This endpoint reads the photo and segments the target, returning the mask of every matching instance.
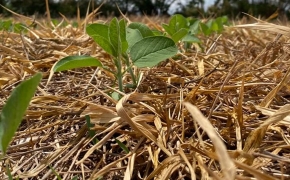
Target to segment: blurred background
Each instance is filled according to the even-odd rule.
[[[242,12],[250,14],[256,17],[260,16],[266,18],[278,10],[279,16],[283,16],[285,18],[289,18],[290,16],[289,10],[290,0],[107,0],[105,4],[101,8],[99,12],[104,16],[119,16],[120,14],[116,6],[117,4],[123,13],[129,15],[153,15],[168,16],[177,13],[185,15],[183,16],[206,17],[216,17],[226,15],[230,18],[239,18],[243,16]],[[61,13],[67,17],[75,17],[77,14],[77,7],[79,7],[81,16],[85,16],[89,2],[91,2],[91,7],[94,8],[98,7],[104,0],[48,0],[49,3],[51,16],[54,18],[60,17],[59,13]],[[36,15],[37,17],[41,17],[45,15],[45,0],[0,0],[0,4],[18,13],[25,15]],[[3,16],[8,16],[12,14],[2,8],[1,7],[0,12]]]

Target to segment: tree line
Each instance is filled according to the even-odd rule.
[[[205,17],[210,17],[226,15],[232,18],[234,18],[242,16],[241,11],[255,16],[259,16],[268,17],[276,11],[278,10],[281,14],[290,17],[289,9],[290,5],[290,0],[275,0],[277,1],[269,0],[215,0],[213,5],[209,7],[205,7],[205,0],[188,0],[182,4],[180,0],[107,0],[102,6],[99,11],[104,16],[119,16],[120,13],[117,7],[125,14],[168,15],[171,13],[178,13],[186,16]],[[59,12],[67,17],[75,17],[77,14],[77,7],[79,8],[81,17],[86,16],[88,5],[90,4],[90,10],[99,6],[102,4],[103,0],[47,0],[50,8],[50,13],[53,18],[60,17]],[[0,0],[0,4],[12,10],[17,13],[30,16],[33,15],[44,16],[46,13],[46,0]],[[10,13],[1,8],[0,13],[4,16],[12,15]],[[174,12],[169,12],[170,7],[174,4]]]

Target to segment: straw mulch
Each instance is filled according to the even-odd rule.
[[[56,73],[47,85],[47,79],[51,68],[56,61],[69,55],[80,55],[87,54],[100,59],[102,63],[114,69],[111,59],[84,32],[85,23],[80,27],[64,26],[54,26],[45,22],[35,22],[38,28],[30,28],[27,34],[18,34],[10,32],[1,32],[1,64],[0,68],[1,108],[13,89],[22,81],[37,72],[43,72],[43,79],[9,148],[6,156],[0,163],[0,179],[7,179],[6,166],[15,178],[28,179],[57,179],[57,174],[63,179],[98,179],[154,179],[249,179],[253,177],[257,179],[290,179],[289,138],[290,111],[289,58],[289,36],[290,28],[261,22],[245,27],[227,28],[223,34],[206,37],[200,36],[203,43],[201,50],[193,46],[188,52],[182,52],[173,59],[169,59],[153,68],[135,69],[143,76],[136,90],[126,89],[120,102],[113,99],[108,94],[118,90],[113,75],[100,68],[83,68]],[[100,140],[96,145],[89,136],[86,122],[84,116],[90,114],[96,136]],[[160,23],[156,23],[158,16],[143,21],[153,28],[161,28]],[[117,143],[116,139],[126,145],[130,152],[126,153]],[[124,75],[124,85],[132,80],[128,76]],[[32,23],[31,19],[22,17],[23,22]]]

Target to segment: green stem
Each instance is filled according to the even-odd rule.
[[[128,70],[130,74],[134,85],[138,84],[137,83],[136,78],[132,69],[132,65],[131,67],[130,64],[129,59],[127,55],[125,55],[125,62],[127,67],[127,71]]]
[[[123,84],[122,77],[123,79],[122,70],[122,63],[120,58],[119,57],[116,61],[117,69],[117,74],[116,74],[117,76],[119,89],[122,93],[123,91]]]

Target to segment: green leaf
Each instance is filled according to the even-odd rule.
[[[115,139],[118,144],[127,154],[130,153],[129,149],[120,141],[117,139]]]
[[[97,35],[93,35],[92,37],[97,44],[105,51],[109,54],[115,57],[117,56],[116,50],[114,48],[110,42],[110,41],[101,36]]]
[[[169,24],[170,30],[171,28],[174,33],[175,33],[182,28],[184,28],[188,29],[188,23],[187,19],[183,16],[179,14],[175,14],[175,15],[171,17]]]
[[[102,67],[102,66],[101,62],[97,59],[90,56],[82,55],[84,56],[68,56],[60,60],[54,64],[52,70],[53,72],[57,72],[61,71],[75,69],[73,68],[89,67],[93,66]]]
[[[138,86],[135,84],[126,84],[125,87],[128,88],[134,89]]]
[[[113,92],[112,91],[111,96],[114,100],[119,101],[121,98],[120,94],[116,92]]]
[[[216,22],[218,25],[218,33],[221,33],[223,31],[224,27],[222,26],[227,25],[229,24],[227,16],[224,16],[216,18]]]
[[[198,38],[194,35],[187,34],[182,40],[183,42],[196,43],[201,43],[200,39]]]
[[[62,180],[61,176],[59,175],[51,165],[49,165],[49,167],[53,173],[57,178],[58,180]]]
[[[74,21],[73,20],[72,26],[76,28],[79,27],[78,22]]]
[[[138,29],[135,29],[127,28],[127,36],[126,36],[129,47],[128,48],[128,52],[130,52],[131,47],[137,42],[141,40],[142,39],[143,39],[142,35]]]
[[[191,25],[189,29],[190,29],[190,33],[193,34],[198,34],[199,32],[199,25],[201,21],[199,20],[195,20],[197,21],[194,21],[192,25]]]
[[[118,57],[122,52],[122,48],[120,36],[120,28],[119,23],[116,17],[112,19],[109,26],[109,38],[110,42],[115,50],[117,55],[117,56],[114,57]]]
[[[166,35],[162,32],[157,30],[152,30],[152,32],[154,35],[155,36],[164,36]]]
[[[0,30],[11,31],[12,24],[12,20],[4,20],[6,21],[1,21],[0,24]]]
[[[219,20],[222,24],[226,25],[229,25],[228,17],[226,16],[222,16],[217,18],[216,17],[216,21],[218,21],[219,23]]]
[[[211,30],[217,32],[219,32],[219,27],[216,21],[213,21],[211,25]]]
[[[202,33],[207,36],[211,34],[211,29],[205,24],[200,22],[199,24],[201,29]]]
[[[8,178],[9,180],[13,180],[13,177],[10,170],[8,166],[6,166],[6,172],[8,176]]]
[[[57,26],[59,24],[59,20],[55,19],[51,19],[52,24],[55,26]]]
[[[125,53],[127,51],[128,47],[128,43],[126,37],[126,23],[124,19],[123,19],[119,21],[120,31],[120,37],[122,49],[122,53]]]
[[[179,14],[175,14],[177,15],[173,15],[170,19],[169,24],[162,24],[162,26],[165,30],[171,37],[181,29],[183,28],[187,29],[189,28],[187,19],[183,16]]]
[[[90,24],[92,25],[88,25],[86,29],[87,34],[92,37],[97,44],[105,51],[109,54],[115,57],[116,57],[117,54],[116,51],[110,41],[109,36],[109,26],[108,26],[104,24]]]
[[[20,23],[17,23],[13,25],[13,32],[18,33],[23,32],[21,31],[27,32],[27,29],[23,28],[26,26]]]
[[[160,62],[167,59],[168,58],[174,56],[177,52],[178,50],[173,40],[167,37],[161,36],[151,36],[153,37],[148,37],[141,40],[135,43],[132,47],[130,53],[133,64],[137,66],[138,67],[152,67],[156,65]]]
[[[96,133],[95,132],[94,130],[91,130],[91,127],[95,127],[93,126],[95,125],[91,124],[91,120],[89,115],[86,115],[85,117],[88,130],[89,137],[92,138],[94,137]],[[93,139],[93,144],[95,144],[100,141],[96,138]]]
[[[109,41],[109,26],[104,24],[94,23],[96,24],[91,24],[86,27],[86,32],[89,36],[93,37],[91,36],[97,35],[101,36]]]
[[[165,24],[162,24],[162,26],[167,33],[171,36],[174,34],[174,29],[171,29],[169,25]]]
[[[26,110],[29,105],[30,101],[33,96],[42,77],[41,73],[37,73],[31,78],[20,83],[12,92],[6,103],[3,108],[0,117],[0,150],[5,154],[8,146],[13,136],[20,124],[22,120]]]
[[[209,20],[205,23],[209,29],[210,28],[211,28],[214,21],[215,20],[211,19]]]
[[[200,19],[191,17],[188,17],[187,20],[189,24],[189,26],[193,25],[196,21],[200,21]]]
[[[153,32],[149,29],[149,27],[144,24],[135,22],[132,23],[127,27],[131,29],[135,29],[139,30],[139,31],[141,34],[143,38],[151,36],[154,36]]]
[[[174,34],[173,34],[171,38],[172,38],[172,39],[175,43],[179,43],[177,42],[182,39],[182,38],[188,34],[188,29],[183,28],[179,30]]]

